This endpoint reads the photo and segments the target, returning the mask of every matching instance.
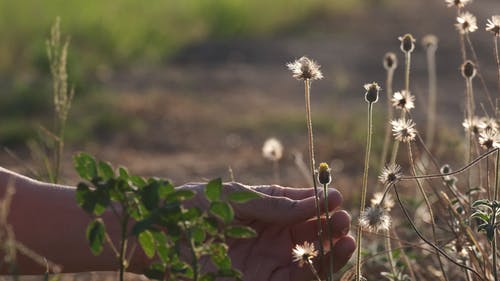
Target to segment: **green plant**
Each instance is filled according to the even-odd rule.
[[[130,174],[125,168],[121,167],[116,170],[109,164],[102,161],[96,161],[90,154],[80,153],[73,158],[78,175],[86,181],[78,184],[76,198],[80,207],[95,218],[88,225],[86,234],[92,254],[99,255],[107,242],[116,255],[120,270],[121,281],[133,254],[133,247],[128,246],[135,238],[148,258],[155,260],[144,273],[151,278],[161,280],[214,280],[218,277],[229,277],[242,281],[242,273],[232,267],[226,242],[227,238],[251,238],[257,234],[251,227],[234,225],[234,212],[230,202],[237,203],[246,202],[257,197],[257,193],[243,192],[224,193],[221,179],[211,180],[206,186],[204,195],[210,204],[207,210],[185,204],[194,197],[201,195],[187,189],[177,189],[165,179],[151,178],[147,179]],[[108,209],[121,226],[119,241],[114,241],[106,231],[106,224],[102,217]],[[200,261],[209,257],[215,267],[215,271],[209,272]],[[189,257],[181,256],[181,248],[189,249]]]

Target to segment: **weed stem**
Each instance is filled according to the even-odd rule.
[[[322,241],[322,233],[323,233],[321,221],[321,214],[319,198],[318,189],[317,182],[316,184],[315,168],[314,147],[312,125],[311,111],[310,102],[310,82],[309,78],[304,80],[305,88],[305,97],[306,113],[306,117],[308,132],[308,136],[310,168],[314,190],[316,210],[318,229],[318,245],[320,257],[320,265],[322,262],[324,251]]]
[[[371,148],[372,128],[372,117],[373,103],[369,101],[368,106],[368,120],[367,133],[366,146],[365,157],[363,178],[361,195],[360,204],[360,214],[364,212],[366,200],[367,186],[369,165]],[[356,245],[357,243],[356,260],[356,281],[362,281],[361,268],[361,260],[362,236],[362,230],[360,224],[358,224],[357,228]]]

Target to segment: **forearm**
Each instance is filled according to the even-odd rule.
[[[113,251],[106,244],[103,252],[100,256],[93,256],[89,248],[85,234],[87,225],[92,218],[77,206],[75,198],[75,187],[49,184],[33,180],[0,167],[0,195],[3,196],[9,183],[15,187],[15,193],[12,200],[8,218],[8,222],[12,227],[17,240],[38,254],[57,264],[62,265],[64,272],[115,270],[119,267]],[[22,255],[18,255],[17,263],[21,274],[37,274],[45,272],[45,267]],[[115,243],[119,241],[120,229],[117,221],[109,211],[103,215],[108,233]],[[137,257],[131,261],[130,270],[135,271],[141,270],[143,259],[139,249]]]

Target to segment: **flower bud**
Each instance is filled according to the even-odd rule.
[[[475,66],[473,62],[469,60],[468,60],[464,62],[461,67],[462,76],[465,78],[472,79],[476,74],[476,70]]]
[[[365,84],[364,87],[366,91],[365,96],[365,100],[369,103],[374,103],[378,101],[378,99],[380,88],[376,82],[372,82],[371,84]]]
[[[406,34],[401,37],[397,38],[401,41],[401,43],[400,47],[403,52],[408,53],[412,52],[414,50],[415,46],[415,41],[414,37],[410,34]]]
[[[397,66],[397,62],[398,64],[397,58],[395,54],[391,52],[385,54],[383,62],[383,65],[386,70],[394,70]]]
[[[319,165],[318,174],[318,179],[319,183],[329,185],[332,179],[331,176],[331,170],[328,165],[327,163],[322,163]]]

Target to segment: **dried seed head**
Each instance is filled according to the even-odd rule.
[[[414,108],[414,104],[415,98],[409,91],[403,90],[399,92],[394,92],[393,97],[391,100],[394,107],[408,112],[412,109]]]
[[[394,207],[395,203],[390,194],[388,193],[385,194],[385,198],[383,192],[376,192],[378,193],[374,193],[373,197],[371,200],[371,205],[372,207],[376,207],[378,205],[389,211]]]
[[[369,103],[374,103],[378,101],[379,92],[381,88],[379,86],[376,82],[373,82],[369,84],[365,84],[364,87],[366,91],[365,96],[365,100]]]
[[[400,47],[403,52],[408,53],[412,52],[414,50],[415,46],[415,38],[412,36],[413,35],[408,33],[398,38],[401,42],[401,43]]]
[[[304,56],[299,59],[287,64],[288,69],[292,71],[293,77],[299,80],[318,80],[323,78],[323,75],[320,70],[320,66],[314,61]]]
[[[462,76],[467,79],[471,79],[475,77],[476,73],[476,68],[473,62],[469,60],[467,60],[462,64],[461,69]]]
[[[306,263],[312,263],[313,258],[315,258],[318,254],[313,244],[306,241],[305,241],[303,245],[299,245],[297,244],[294,249],[292,249],[293,262],[297,262],[299,263],[299,267],[301,267]]]
[[[328,185],[329,184],[330,184],[332,179],[331,174],[331,170],[328,165],[329,164],[322,162],[324,163],[320,163],[318,170],[318,179],[319,183]]]
[[[498,131],[498,127],[499,128],[497,120],[494,118],[487,117],[483,117],[479,119],[478,126],[481,131],[487,130],[491,130]]]
[[[468,4],[469,3],[473,1],[471,0],[445,0],[446,3],[448,7],[455,6],[461,8]]]
[[[456,179],[454,176],[449,176],[448,173],[449,175],[452,171],[452,170],[449,164],[444,164],[440,169],[440,173],[444,175],[443,178],[446,182],[453,181]]]
[[[386,210],[378,205],[373,206],[375,207],[369,207],[364,210],[360,215],[359,222],[362,228],[368,230],[372,232],[378,232],[382,230],[388,230],[391,224],[391,219]]]
[[[270,138],[265,141],[265,142],[262,148],[262,153],[263,157],[271,161],[278,161],[282,158],[283,154],[283,146],[279,140],[275,138]]]
[[[422,39],[422,45],[428,50],[434,51],[437,49],[438,45],[438,37],[432,34],[427,34],[429,35],[425,35]]]
[[[487,21],[486,27],[486,31],[489,31],[493,33],[494,35],[495,36],[500,37],[500,15],[493,15],[490,20],[489,18]]]
[[[462,125],[467,132],[471,131],[474,135],[478,135],[482,129],[480,126],[481,123],[479,117],[475,116],[473,116],[470,120],[467,118],[463,121]]]
[[[500,137],[497,132],[497,131],[489,129],[487,129],[480,133],[479,137],[478,139],[481,146],[483,148],[488,150],[494,148],[499,148],[500,146]]]
[[[387,186],[387,185],[394,184],[400,181],[400,180],[403,175],[401,166],[397,164],[388,164],[383,168],[379,177],[380,182]]]
[[[410,119],[398,119],[391,121],[391,122],[393,134],[396,140],[402,142],[407,143],[411,141],[416,140],[415,139],[417,132],[415,128],[415,123]]]
[[[457,18],[457,22],[455,25],[458,31],[462,34],[470,33],[473,32],[478,29],[476,17],[469,12],[465,12],[460,14]]]
[[[396,54],[392,53],[393,52],[389,52],[385,54],[383,61],[383,65],[386,70],[392,70],[396,69],[398,61],[397,58]]]

